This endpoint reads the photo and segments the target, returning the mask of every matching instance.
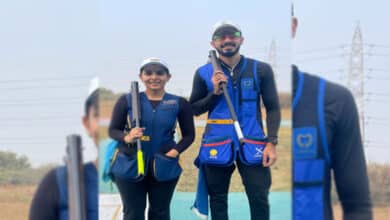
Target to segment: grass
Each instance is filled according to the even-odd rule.
[[[4,186],[0,186],[0,213],[1,219],[13,220],[28,219],[28,215],[31,201],[36,188],[36,186],[25,186],[21,185],[17,186],[11,185]]]

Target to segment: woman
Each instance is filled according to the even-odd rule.
[[[113,162],[112,169],[114,180],[119,190],[123,204],[124,220],[138,220],[143,219],[146,205],[146,196],[148,196],[149,205],[148,220],[161,220],[170,219],[170,204],[174,190],[179,178],[181,171],[178,161],[179,154],[186,150],[194,140],[195,132],[191,105],[183,98],[165,92],[165,85],[171,77],[168,66],[165,62],[157,58],[150,58],[143,61],[140,68],[139,78],[144,83],[146,90],[140,93],[141,128],[135,127],[131,119],[132,111],[136,107],[131,106],[131,97],[129,93],[120,97],[114,108],[109,129],[109,136],[119,142],[119,152]],[[142,143],[145,171],[144,175],[138,175],[136,157],[136,141],[139,137]],[[177,121],[179,123],[182,136],[181,140],[177,143],[173,140]]]

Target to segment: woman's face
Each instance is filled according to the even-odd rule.
[[[170,75],[164,67],[158,64],[149,64],[144,67],[140,75],[140,79],[144,84],[147,90],[158,91],[163,91],[165,87],[165,84],[169,81],[170,77]]]

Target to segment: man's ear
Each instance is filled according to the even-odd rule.
[[[241,46],[244,42],[244,38],[242,37],[241,37],[240,44]]]

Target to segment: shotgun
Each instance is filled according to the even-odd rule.
[[[67,153],[66,160],[68,188],[68,194],[69,220],[86,220],[86,210],[85,193],[84,174],[84,170],[82,156],[82,141],[80,136],[75,134],[67,136]]]
[[[221,83],[221,84],[223,91],[223,93],[227,103],[229,111],[231,115],[236,133],[241,144],[244,140],[244,137],[238,121],[237,116],[230,97],[228,91],[226,83]],[[214,72],[221,72],[223,73],[221,66],[217,58],[215,50],[211,50],[210,49],[209,54],[210,61],[214,70]]]
[[[135,127],[139,128],[140,127],[141,113],[139,93],[138,83],[137,81],[133,81],[132,83],[131,81],[131,93],[132,113],[132,118],[135,122]],[[144,164],[142,148],[141,143],[141,139],[137,138],[136,142],[137,146],[137,161],[138,175],[144,175]]]

